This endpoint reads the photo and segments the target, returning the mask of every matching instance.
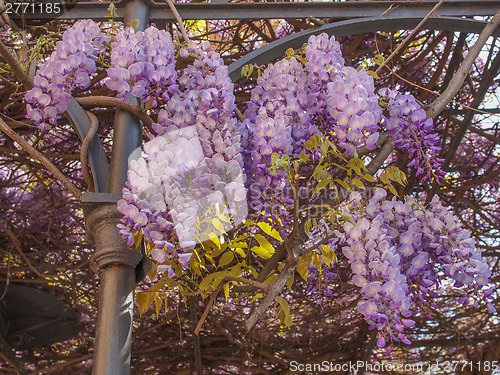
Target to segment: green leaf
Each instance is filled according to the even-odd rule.
[[[288,48],[286,51],[285,55],[286,59],[291,59],[295,54],[295,52],[293,48]]]
[[[283,240],[276,229],[272,228],[273,227],[269,224],[265,222],[261,222],[256,225],[263,231],[263,232],[275,239],[281,242],[283,241]]]
[[[220,258],[218,267],[222,267],[230,263],[234,258],[234,253],[231,251],[227,251],[229,252],[224,253],[221,258]]]
[[[280,314],[280,321],[288,327],[290,327],[292,323],[292,320],[290,310],[288,303],[284,298],[280,296],[276,296],[275,299],[277,301],[280,306],[280,312],[277,313]]]
[[[147,311],[153,302],[155,297],[155,292],[148,291],[146,292],[137,292],[136,294],[136,298],[138,306],[138,309],[141,316]]]

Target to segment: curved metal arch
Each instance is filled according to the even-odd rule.
[[[302,31],[277,40],[251,52],[229,65],[229,73],[230,77],[233,82],[241,78],[241,68],[248,64],[254,64],[261,65],[269,62],[284,55],[288,48],[298,48],[307,42],[308,38],[312,35],[317,35],[324,32],[337,37],[380,31],[403,30],[414,28],[421,20],[421,18],[413,17],[374,17],[368,18],[348,20],[328,24],[312,29]],[[422,27],[422,29],[448,31],[456,31],[479,34],[487,23],[484,21],[451,17],[430,17]],[[497,28],[492,36],[500,36],[500,28]]]

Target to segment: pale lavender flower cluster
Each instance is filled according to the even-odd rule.
[[[414,321],[407,318],[417,312],[424,302],[430,302],[430,298],[436,297],[444,277],[455,281],[454,286],[462,296],[458,301],[464,304],[469,304],[469,298],[473,298],[475,307],[478,300],[484,299],[489,311],[495,310],[489,301],[491,290],[486,288],[491,271],[470,237],[470,233],[462,228],[459,219],[441,204],[436,196],[426,208],[421,198],[409,197],[403,202],[395,199],[387,200],[385,190],[377,188],[372,198],[363,203],[360,193],[352,193],[349,208],[345,206],[345,215],[351,217],[344,225],[344,233],[340,234],[342,251],[350,264],[353,274],[352,281],[360,290],[362,298],[358,305],[358,309],[370,325],[370,329],[378,328],[379,333],[378,346],[383,347],[389,342],[388,352],[395,341],[410,342],[403,332],[405,327],[414,326]]]
[[[142,231],[147,242],[153,245],[152,258],[159,263],[174,260],[186,267],[196,243],[207,240],[222,229],[212,226],[215,219],[226,230],[246,218],[246,192],[242,167],[240,136],[236,131],[235,107],[232,84],[228,75],[228,70],[218,53],[210,51],[210,45],[205,42],[200,45],[190,42],[187,48],[180,51],[181,56],[194,56],[194,63],[180,72],[175,91],[159,112],[158,123],[153,124],[153,128],[160,135],[145,144],[142,156],[136,161],[132,161],[123,198],[119,203],[119,209],[124,215],[121,231],[123,236],[128,238],[129,243],[133,243],[135,233]],[[170,264],[159,265],[159,270],[169,270],[169,276],[174,276]],[[222,221],[221,216],[232,219],[232,224]],[[177,252],[171,252],[175,245]]]
[[[284,59],[275,64],[268,66],[258,81],[258,85],[252,90],[251,99],[245,114],[246,118],[242,125],[244,133],[249,134],[245,147],[246,158],[245,167],[249,181],[249,201],[250,207],[256,210],[265,210],[266,216],[271,215],[276,223],[278,216],[288,222],[290,218],[286,206],[292,204],[293,200],[283,192],[290,190],[285,179],[285,172],[281,170],[273,176],[269,170],[272,152],[281,155],[291,155],[308,137],[296,143],[292,134],[294,123],[298,121],[310,124],[308,135],[318,131],[311,123],[310,115],[304,110],[310,106],[310,102],[307,96],[307,86],[306,75],[302,66],[294,57],[289,60]]]
[[[438,182],[444,173],[439,167],[443,160],[436,157],[442,148],[439,145],[439,137],[437,133],[432,133],[434,128],[432,119],[428,119],[425,112],[411,94],[405,95],[395,90],[385,88],[378,92],[387,103],[389,108],[389,115],[384,123],[384,127],[390,131],[390,135],[396,137],[395,146],[401,149],[408,151],[408,155],[411,160],[408,164],[408,166],[416,169],[416,177],[422,175],[421,181],[423,182],[431,178],[433,172]]]
[[[375,89],[372,77],[363,69],[359,71],[351,67],[344,67],[340,74],[335,75],[332,82],[328,83],[328,91],[326,97],[329,113],[331,116],[333,125],[331,130],[338,145],[345,149],[348,155],[352,154],[356,148],[364,144],[371,150],[375,150],[377,141],[379,137],[378,131],[382,113],[382,110],[378,103],[378,98],[374,91]]]
[[[118,203],[118,209],[124,216],[119,227],[124,238],[128,238],[128,245],[132,246],[136,233],[142,233],[145,242],[153,245],[151,252],[152,259],[161,264],[169,257],[177,261],[186,268],[192,254],[186,250],[193,249],[195,243],[193,239],[195,235],[194,222],[197,215],[196,203],[192,197],[182,198],[181,189],[185,189],[182,173],[186,171],[195,171],[201,167],[203,156],[191,151],[197,146],[194,131],[189,131],[170,135],[169,137],[157,137],[144,145],[144,151],[139,159],[131,161],[128,173],[127,186],[123,190],[123,197]],[[174,276],[170,265],[160,265],[157,270],[163,271],[169,270],[169,277]],[[168,208],[167,203],[172,203],[172,195],[179,199],[176,203],[177,210]],[[177,220],[177,238],[175,229],[174,216]],[[177,248],[173,251],[176,244]]]
[[[177,88],[176,82],[177,74],[175,67],[174,48],[170,34],[164,30],[160,30],[152,25],[143,32],[137,32],[131,27],[118,32],[111,45],[111,67],[107,71],[109,77],[106,82],[107,87],[117,92],[118,97],[125,101],[128,94],[140,99],[143,103],[151,101],[153,107],[157,106],[157,97],[166,101],[170,99],[170,94],[176,92]]]
[[[96,62],[98,56],[109,42],[109,37],[101,32],[99,26],[91,20],[82,20],[77,22],[69,29],[64,32],[61,40],[56,43],[56,49],[47,60],[40,67],[34,79],[34,87],[26,93],[27,109],[27,118],[31,119],[41,130],[45,130],[56,124],[59,114],[65,112],[70,99],[71,92],[76,88],[85,89],[91,84],[91,75],[96,72]]]

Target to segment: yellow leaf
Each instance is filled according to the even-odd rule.
[[[212,223],[217,230],[221,233],[225,233],[225,231],[224,227],[219,219],[215,218],[212,221]]]
[[[314,267],[318,270],[321,270],[322,265],[321,260],[319,256],[316,252],[312,252],[311,255],[311,262]]]
[[[270,252],[266,249],[260,246],[255,246],[250,249],[250,250],[259,256],[264,259],[267,259],[271,257],[274,252]]]
[[[215,272],[215,273],[207,275],[201,282],[199,285],[200,289],[200,290],[204,290],[208,288],[212,282],[217,285],[214,286],[217,286],[219,284],[215,282],[215,279],[221,276],[222,274],[222,278],[225,274],[225,272]]]
[[[373,71],[369,70],[367,71],[369,75],[373,77],[375,79],[379,79],[379,77],[377,73]]]
[[[239,255],[244,258],[246,257],[246,255],[245,250],[244,252],[241,248],[237,248],[233,250]]]
[[[333,180],[336,182],[346,189],[346,190],[351,191],[351,189],[348,184],[345,181],[338,179]]]
[[[142,241],[143,237],[143,233],[141,232],[136,232],[133,237],[134,239],[134,245],[137,249],[138,248]]]
[[[128,24],[133,28],[136,29],[139,27],[140,21],[138,19],[134,19],[133,21]]]
[[[294,278],[295,274],[292,274],[292,275],[288,281],[287,281],[286,285],[290,290],[293,284],[294,280]]]
[[[273,245],[263,236],[259,234],[257,234],[253,237],[256,239],[260,246],[256,247],[253,247],[251,250],[255,252],[258,255],[266,259],[270,257],[274,254],[275,251]]]
[[[323,244],[321,246],[322,253],[322,257],[323,261],[326,265],[330,266],[335,263],[336,263],[337,259],[335,252],[328,246]]]
[[[280,305],[280,309],[283,314],[283,318],[282,319],[280,318],[281,322],[287,326],[287,327],[291,327],[292,321],[290,310],[288,303],[284,298],[280,296],[276,296],[275,299],[278,303]]]
[[[269,224],[264,222],[261,222],[256,225],[263,231],[263,232],[277,240],[281,242],[283,241],[283,240],[276,229],[272,228],[273,227]]]
[[[216,248],[221,248],[221,244],[219,239],[212,231],[210,234],[209,232],[209,237],[212,242],[218,247]]]
[[[236,249],[237,248],[248,248],[248,244],[244,242],[231,242],[233,243],[229,243],[228,246],[230,248]]]
[[[361,189],[365,189],[365,187],[361,180],[357,177],[355,177],[352,181],[355,186]]]
[[[158,317],[163,304],[163,294],[156,292],[154,296],[155,306],[156,316]]]
[[[229,295],[229,283],[225,283],[227,284],[224,284],[223,289],[224,289],[224,293],[226,301],[226,303]]]
[[[227,251],[229,252],[224,253],[221,258],[220,258],[218,267],[222,267],[230,263],[234,258],[234,253],[231,251]]]
[[[331,181],[331,177],[329,174],[327,177],[321,180],[315,188],[314,190],[314,194],[318,193],[320,191],[326,187]]]
[[[263,294],[262,293],[258,293],[256,294],[251,298],[250,303],[256,302],[255,301],[263,296]]]
[[[152,292],[147,291],[149,292],[137,292],[136,294],[136,298],[140,315],[143,315],[149,308],[153,302],[154,300],[155,294],[156,293]]]
[[[296,266],[297,271],[302,278],[306,281],[307,281],[308,273],[308,267],[305,261],[301,258],[300,258],[297,264],[297,268]]]
[[[271,275],[267,277],[267,278],[264,282],[264,284],[269,285],[270,285],[276,281],[277,277],[275,274],[271,274]]]
[[[383,183],[388,184],[390,181],[390,177],[388,173],[386,172],[384,172],[380,175],[380,179]]]
[[[375,182],[375,181],[374,177],[368,174],[366,174],[363,176],[366,181],[371,182]]]
[[[398,197],[399,197],[397,190],[393,187],[395,186],[389,185],[388,188],[391,193]]]

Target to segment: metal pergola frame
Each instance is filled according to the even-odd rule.
[[[136,268],[140,260],[140,254],[128,248],[121,238],[116,225],[120,217],[116,208],[116,201],[126,180],[128,156],[142,143],[142,127],[140,122],[124,111],[120,111],[115,119],[112,158],[109,166],[100,140],[95,138],[89,150],[89,160],[97,193],[85,193],[83,197],[84,211],[89,233],[95,240],[96,248],[93,263],[101,279],[93,373],[95,375],[125,375],[130,373],[131,335],[133,316],[133,295],[136,279]],[[300,47],[310,35],[325,32],[331,35],[342,36],[385,30],[412,29],[430,10],[437,1],[422,0],[417,2],[400,1],[388,2],[382,1],[263,3],[231,3],[225,2],[182,4],[175,5],[184,20],[217,20],[284,19],[288,18],[303,19],[310,17],[327,18],[334,22],[280,39],[248,54],[229,66],[232,81],[239,79],[242,66],[251,63],[262,64],[281,56],[287,49]],[[471,1],[467,0],[453,0],[443,3],[437,14],[429,19],[422,28],[440,30],[479,33],[487,22],[472,19],[473,16],[493,16],[500,7],[500,0]],[[176,21],[165,3],[150,2],[146,3],[138,0],[116,2],[118,18],[128,22],[139,18],[141,30],[151,21]],[[80,2],[55,19],[62,20],[89,18],[97,21],[104,20],[110,2]],[[81,138],[85,138],[90,128],[90,120],[76,100],[72,99],[67,111],[68,116]],[[54,19],[40,14],[38,20]],[[494,35],[500,36],[500,28]]]
[[[236,2],[232,3],[226,0],[213,1],[215,2],[197,3],[182,3],[176,4],[176,8],[183,20],[230,20],[304,18],[312,17],[323,18],[328,18],[333,21],[358,18],[387,16],[392,18],[403,17],[413,17],[423,19],[437,2],[433,0],[405,1],[386,1],[324,2],[320,1],[302,2]],[[442,3],[436,16],[466,17],[483,16],[492,16],[500,7],[500,0],[452,0]],[[58,19],[75,19],[90,18],[97,21],[108,20],[105,16],[111,2],[79,2],[70,4],[70,9],[56,18]],[[175,21],[175,17],[163,1],[145,1],[151,11],[150,21]],[[117,6],[118,20],[125,16],[123,4],[126,0],[113,3]],[[39,14],[36,19],[54,19],[54,15],[48,14]]]

